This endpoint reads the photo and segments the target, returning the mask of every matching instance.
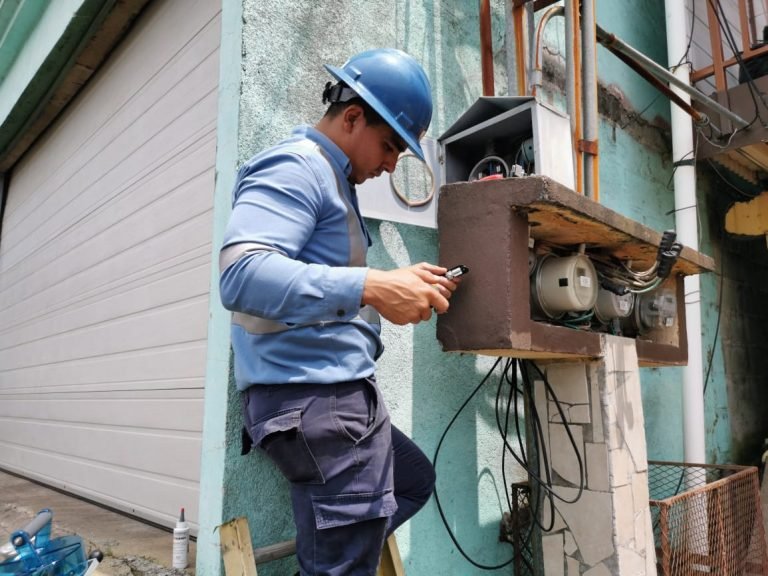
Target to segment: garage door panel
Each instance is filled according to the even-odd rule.
[[[94,161],[104,145],[109,143],[115,134],[121,134],[143,111],[203,62],[212,69],[210,79],[218,76],[217,50],[220,25],[218,15],[202,14],[212,8],[200,6],[202,0],[194,3],[182,18],[177,15],[175,23],[155,12],[153,26],[156,30],[164,27],[173,34],[159,35],[148,29],[137,30],[128,42],[119,46],[111,58],[99,72],[98,87],[90,83],[70,106],[71,114],[78,116],[77,125],[55,125],[48,131],[36,155],[47,170],[24,174],[25,181],[21,183],[24,188],[34,189],[41,188],[57,189],[86,165]],[[20,199],[7,205],[8,227],[13,229],[17,223],[31,216],[36,210],[36,199]],[[164,2],[172,12],[180,5],[176,2]],[[66,131],[66,138],[61,137],[61,131]]]
[[[194,280],[189,283],[184,296],[191,296],[207,292],[206,280],[200,278],[200,268],[210,263],[209,246],[204,245],[193,249],[187,254],[151,263],[145,267],[126,274],[124,278],[106,279],[90,269],[65,280],[60,285],[61,294],[53,294],[57,298],[52,302],[45,299],[52,295],[46,293],[50,288],[28,298],[27,305],[34,308],[27,310],[15,310],[11,308],[6,313],[8,320],[0,331],[0,339],[9,332],[22,331],[28,326],[49,319],[53,322],[60,322],[59,315],[87,313],[84,309],[96,305],[107,299],[114,299],[116,295],[120,296],[149,284],[158,284],[179,279],[184,275],[196,273]]]
[[[37,233],[31,238],[15,247],[12,238],[3,231],[3,242],[8,247],[3,250],[4,273],[0,281],[0,290],[6,289],[35,275],[41,265],[53,262],[64,256],[75,247],[86,245],[98,233],[132,214],[151,207],[157,209],[153,204],[173,193],[183,194],[182,199],[177,196],[169,200],[172,206],[165,202],[162,208],[189,212],[194,201],[205,202],[205,194],[196,193],[195,187],[208,186],[215,155],[215,133],[210,125],[204,134],[196,133],[197,139],[187,145],[184,154],[168,155],[167,146],[172,142],[161,133],[148,152],[157,163],[148,165],[137,160],[128,161],[120,167],[121,175],[105,174],[95,186],[81,181],[69,193],[73,196],[41,220],[32,219],[26,224]],[[195,119],[191,115],[186,122],[180,121],[180,125],[186,125]],[[92,226],[94,220],[98,220],[98,226]],[[202,175],[206,182],[198,181]],[[106,164],[98,162],[103,169]]]
[[[144,311],[127,317],[119,318],[91,327],[76,330],[0,351],[0,365],[9,369],[61,362],[65,360],[97,357],[127,350],[142,350],[166,344],[205,340],[207,333],[207,317],[200,314],[201,308],[207,304],[208,299],[206,295]]]
[[[80,426],[59,421],[30,421],[0,418],[0,435],[9,443],[22,448],[33,448],[44,447],[46,451],[75,460],[92,460],[133,470],[191,480],[198,478],[200,461],[200,435],[179,431],[142,429],[138,431],[134,430],[116,429],[109,427]]]
[[[6,444],[0,441],[0,449],[8,456],[14,470],[22,472],[27,476],[119,508],[135,514],[155,519],[170,526],[174,525],[181,507],[185,507],[188,517],[197,518],[198,502],[197,482],[170,477],[141,473],[122,467],[114,467],[95,460],[78,461]],[[155,511],[166,509],[165,513]]]
[[[7,254],[9,265],[22,261],[65,231],[87,214],[104,202],[104,191],[114,189],[120,191],[124,182],[147,169],[147,162],[162,174],[165,164],[158,161],[158,155],[173,147],[182,145],[200,134],[196,118],[213,116],[216,99],[215,89],[211,89],[187,107],[179,108],[176,102],[181,95],[196,90],[186,80],[183,85],[176,88],[167,99],[160,101],[148,115],[134,119],[125,131],[112,135],[108,142],[99,143],[99,152],[88,165],[66,181],[51,183],[51,191],[25,220],[25,226],[13,228],[13,220],[9,218],[8,230],[3,232],[9,244],[19,246]],[[34,226],[38,233],[34,238],[27,238],[25,232],[28,226]],[[24,236],[26,240],[23,244],[18,241]]]
[[[146,310],[149,306],[156,307],[171,305],[179,300],[178,283],[190,287],[190,292],[186,297],[207,296],[207,291],[204,287],[210,273],[209,262],[205,261],[192,269],[157,281],[141,285],[131,290],[106,292],[109,296],[81,306],[67,307],[62,313],[48,315],[33,321],[24,322],[15,330],[0,334],[0,350],[7,350],[45,340],[57,336],[66,336],[79,337],[78,331],[120,318],[131,316]]]
[[[156,227],[151,226],[151,221],[141,223],[141,232],[134,231],[124,222],[102,233],[100,242],[92,242],[92,250],[87,246],[83,246],[47,265],[43,265],[38,272],[30,277],[28,283],[21,282],[0,294],[16,302],[1,310],[6,328],[14,327],[30,318],[51,314],[60,308],[59,302],[75,302],[83,290],[93,289],[105,284],[104,279],[120,279],[123,275],[161,265],[172,254],[178,254],[178,247],[185,244],[210,250],[210,243],[204,243],[205,234],[210,234],[210,209],[168,228],[168,224],[159,223]],[[206,277],[203,284],[191,287],[192,293],[207,290],[209,281]],[[165,274],[172,275],[178,272],[168,270]],[[120,290],[120,286],[108,287]]]
[[[0,466],[171,526],[181,505],[185,507],[194,530],[196,525],[211,260],[212,207],[215,171],[219,22],[220,3],[203,0],[154,0],[107,62],[49,130],[13,169],[0,243]]]
[[[68,424],[87,422],[104,426],[143,429],[161,429],[188,432],[201,432],[202,410],[201,396],[194,398],[151,398],[146,396],[141,398],[60,398],[38,401],[33,404],[24,399],[5,399],[0,406],[0,418],[68,423]]]

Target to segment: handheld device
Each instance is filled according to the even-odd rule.
[[[469,268],[463,265],[458,265],[451,268],[445,273],[444,277],[450,280],[457,278],[466,274],[469,272]]]

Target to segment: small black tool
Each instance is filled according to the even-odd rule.
[[[456,279],[457,278],[468,273],[469,272],[469,268],[463,265],[458,265],[451,268],[445,273],[444,277],[450,280]]]

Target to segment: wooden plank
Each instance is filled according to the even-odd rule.
[[[220,538],[220,543],[226,576],[257,576],[256,566],[247,519],[240,517],[219,526]]]
[[[387,539],[383,548],[379,568],[377,572],[377,576],[405,576],[405,572],[396,541],[395,535],[391,534]]]

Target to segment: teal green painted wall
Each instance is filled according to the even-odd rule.
[[[36,0],[26,0],[20,3],[14,2],[0,5],[0,29],[0,156],[24,130],[38,107],[48,100],[62,78],[62,71],[69,70],[83,42],[105,18],[111,6],[102,0],[59,0],[55,2]],[[18,12],[13,12],[15,4],[19,4]]]
[[[429,135],[439,136],[481,93],[477,2],[454,1],[441,3],[375,0],[326,3],[263,0],[243,3],[242,80],[237,160],[242,163],[254,153],[286,136],[295,123],[316,121],[322,116],[321,89],[330,78],[321,66],[325,63],[341,64],[351,54],[371,47],[392,46],[408,51],[423,63],[432,83],[435,112]],[[431,458],[446,425],[492,364],[492,359],[443,353],[435,337],[435,319],[417,326],[397,327],[384,324],[385,352],[377,374],[395,424],[411,435]],[[495,389],[490,385],[470,403],[446,439],[438,467],[438,486],[447,516],[463,547],[481,563],[496,564],[509,558],[511,548],[498,542],[499,523],[505,500],[499,465],[500,443],[493,414]],[[222,519],[246,514],[256,547],[294,537],[287,487],[270,463],[258,454],[239,457],[240,401],[230,385]],[[474,569],[459,556],[440,520],[433,500],[423,512],[398,531],[398,544],[408,573],[464,576]],[[388,268],[437,259],[437,235],[435,230],[368,220],[375,243],[369,255],[370,266]],[[497,85],[501,92],[506,85],[503,56],[504,2],[493,1]],[[292,573],[296,562],[293,558],[258,567],[266,576]],[[519,469],[508,465],[508,482],[520,479]]]
[[[213,214],[213,230],[207,355],[203,431],[201,453],[199,519],[200,527],[196,550],[196,574],[216,576],[222,573],[219,533],[213,528],[231,519],[224,516],[224,503],[227,497],[224,479],[228,453],[227,446],[233,444],[228,437],[226,424],[231,402],[230,395],[231,363],[229,330],[231,315],[220,306],[218,254],[231,206],[231,190],[235,179],[237,167],[241,68],[240,63],[242,32],[242,10],[239,2],[223,2],[221,17],[221,40],[219,58],[220,74],[218,96],[218,133]]]
[[[319,93],[328,78],[321,63],[341,64],[351,53],[377,46],[395,46],[409,51],[423,63],[432,83],[435,113],[429,136],[438,137],[481,93],[477,3],[457,0],[443,2],[362,0],[327,3],[248,0],[243,1],[241,59],[226,65],[242,67],[238,131],[219,136],[237,140],[236,160],[240,164],[257,151],[285,137],[295,123],[316,121],[324,112]],[[377,371],[394,423],[409,433],[431,458],[444,428],[492,364],[494,359],[443,353],[435,337],[435,319],[413,327],[384,326],[385,352]],[[489,383],[466,408],[445,441],[438,466],[438,489],[450,524],[464,549],[482,564],[495,564],[508,558],[512,550],[498,543],[498,524],[505,504],[499,463],[501,448],[493,417],[495,388]],[[673,227],[672,167],[668,147],[658,135],[644,140],[634,128],[603,117],[600,127],[601,201],[609,207],[658,230]],[[247,515],[256,547],[294,537],[287,488],[271,464],[258,454],[239,456],[240,402],[230,383],[227,400],[221,519]],[[676,367],[641,371],[650,458],[682,460],[681,373]],[[397,534],[407,573],[458,576],[482,573],[461,558],[442,524],[433,499],[424,510]],[[626,3],[598,2],[598,23],[661,62],[666,58],[663,4],[661,0]],[[385,268],[438,259],[436,230],[368,220],[375,243],[368,258],[371,266]],[[622,94],[630,109],[643,112],[641,120],[663,127],[669,116],[669,102],[601,47],[597,49],[601,82]],[[730,449],[721,354],[717,346],[707,396],[707,443],[710,455],[728,459]],[[493,1],[496,85],[499,96],[505,92],[502,0]],[[711,276],[702,281],[705,360],[716,320],[716,283]],[[296,561],[289,559],[259,567],[260,575],[291,574]],[[507,482],[521,479],[521,469],[509,466]],[[706,230],[702,231],[702,251],[711,253]]]

